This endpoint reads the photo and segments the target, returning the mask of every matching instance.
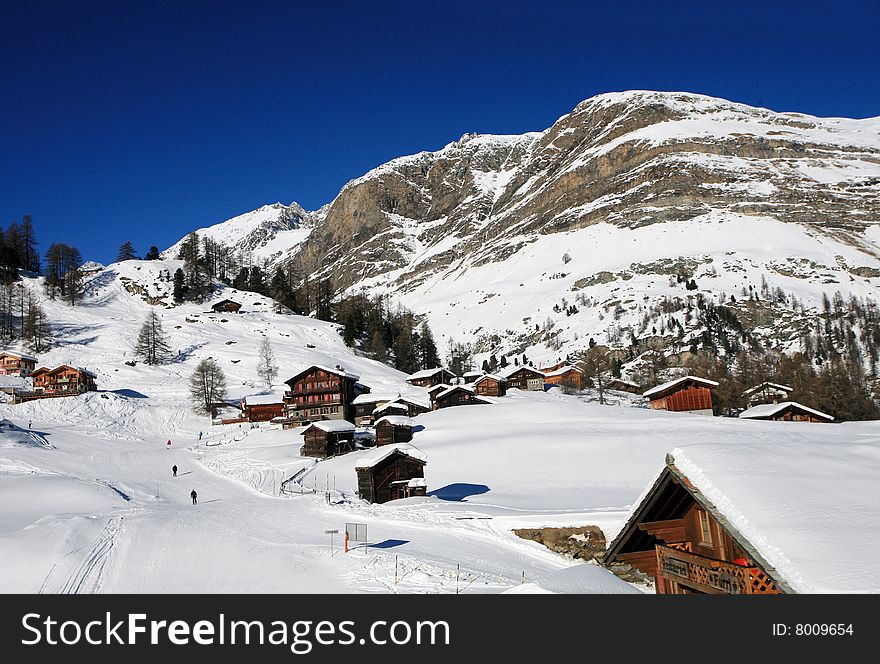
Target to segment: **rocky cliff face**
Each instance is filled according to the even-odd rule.
[[[330,278],[336,291],[386,293],[428,318],[441,337],[474,339],[503,352],[527,348],[548,356],[582,347],[590,336],[611,338],[627,327],[645,334],[645,310],[664,299],[684,297],[682,276],[719,303],[731,295],[744,298],[767,288],[783,290],[810,306],[834,291],[877,298],[880,261],[880,119],[854,120],[775,112],[694,94],[635,91],[605,94],[586,100],[543,132],[514,136],[467,135],[441,149],[392,160],[347,184],[331,204],[310,217],[311,233],[284,239],[270,227],[261,231],[267,260],[294,263],[313,278]]]

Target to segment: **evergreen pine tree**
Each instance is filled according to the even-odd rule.
[[[126,241],[119,247],[117,255],[116,262],[119,262],[138,259],[132,242]]]
[[[149,248],[149,249],[144,258],[146,260],[157,260],[160,258],[160,254],[158,248],[154,245]]]
[[[418,350],[420,369],[431,369],[440,366],[440,359],[432,333],[427,323],[428,322],[424,322],[421,327],[418,340]]]
[[[185,280],[185,276],[183,270],[178,267],[173,276],[173,298],[176,304],[183,302],[186,293]]]

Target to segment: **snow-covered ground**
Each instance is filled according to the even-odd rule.
[[[343,366],[377,391],[425,396],[423,390],[406,385],[400,372],[356,355],[344,346],[335,325],[272,311],[268,300],[252,294],[222,292],[243,303],[243,315],[209,315],[205,306],[158,307],[175,355],[161,367],[130,366],[133,339],[149,305],[122,286],[121,275],[153,288],[150,298],[166,292],[169,284],[155,277],[175,261],[115,264],[94,278],[82,307],[43,302],[65,337],[60,345],[40,358],[40,364],[75,363],[98,372],[99,393],[0,407],[0,591],[5,592],[567,592],[642,592],[596,566],[575,562],[510,532],[517,527],[597,525],[611,540],[672,449],[684,458],[693,443],[710,452],[745,446],[772,459],[787,450],[852,438],[875,450],[880,444],[878,423],[827,425],[741,421],[597,404],[558,392],[511,392],[492,404],[445,409],[419,416],[413,444],[427,454],[428,496],[371,506],[356,499],[354,466],[367,450],[319,462],[299,457],[299,431],[244,425],[211,426],[207,417],[191,413],[185,384],[199,358],[218,358],[229,379],[231,397],[262,392],[256,373],[256,349],[264,333],[272,340],[283,380],[314,363]],[[341,530],[350,522],[367,524],[370,547],[358,544],[344,555],[338,534],[331,553],[329,530]],[[877,497],[868,495],[866,528],[878,531]],[[848,486],[831,484],[831,498]],[[620,396],[619,402],[635,406],[632,396]],[[198,506],[190,503],[191,490],[198,491]]]

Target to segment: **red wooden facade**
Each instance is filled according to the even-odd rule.
[[[507,384],[505,379],[494,375],[485,375],[476,380],[473,385],[478,395],[494,397],[502,397],[506,395]]]
[[[28,376],[35,370],[37,361],[35,357],[27,355],[10,352],[2,352],[0,355],[0,374],[24,377]]]
[[[651,389],[643,394],[649,399],[649,404],[652,409],[680,412],[694,412],[712,414],[712,389],[717,386],[716,382],[693,376],[686,376]]]
[[[33,382],[33,388],[36,393],[58,395],[72,395],[97,390],[95,373],[85,369],[68,365],[62,365],[53,369],[42,367],[36,370],[31,374]]]
[[[324,419],[343,419],[354,422],[354,412],[352,402],[359,392],[357,377],[340,370],[336,370],[318,366],[313,366],[285,382],[289,387],[284,396],[287,416],[295,420],[312,422]]]

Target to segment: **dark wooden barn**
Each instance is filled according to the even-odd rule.
[[[485,374],[472,383],[477,395],[496,397],[502,397],[506,395],[507,383],[506,379],[500,376],[493,374]]]
[[[504,375],[507,381],[507,389],[515,388],[525,391],[542,391],[544,388],[545,376],[542,372],[532,367],[524,366],[510,368]]]
[[[436,409],[465,405],[469,405],[486,404],[490,402],[478,396],[476,392],[473,388],[467,386],[457,385],[449,388],[436,395],[434,403]]]
[[[355,424],[362,426],[372,425],[375,420],[374,413],[377,409],[380,409],[390,402],[394,401],[399,395],[366,393],[355,397],[352,402],[354,418]]]
[[[711,390],[718,386],[718,382],[690,375],[669,381],[644,392],[643,396],[649,399],[650,408],[678,412],[688,412],[698,414],[713,415],[712,394]]]
[[[453,373],[446,369],[442,368],[435,368],[416,372],[408,376],[406,380],[409,384],[421,387],[429,387],[444,383],[452,383],[457,377]]]
[[[431,410],[431,403],[409,397],[401,396],[391,403],[401,404],[407,407],[406,415],[409,417],[415,417],[420,414],[428,412]]]
[[[416,425],[414,420],[408,417],[396,415],[389,415],[381,418],[374,424],[376,445],[380,446],[401,443],[410,443],[413,437],[413,430]]]
[[[427,457],[424,453],[411,445],[403,443],[378,448],[359,460],[355,466],[358,482],[358,496],[371,503],[384,503],[392,500],[419,495],[423,496],[426,492],[426,484],[424,478],[424,469]]]
[[[212,305],[211,309],[216,313],[239,313],[242,305],[230,299],[224,299]]]
[[[351,423],[343,420],[327,420],[314,422],[303,428],[300,433],[303,437],[303,445],[300,452],[304,456],[320,458],[325,458],[352,451],[354,447],[355,426]]]

